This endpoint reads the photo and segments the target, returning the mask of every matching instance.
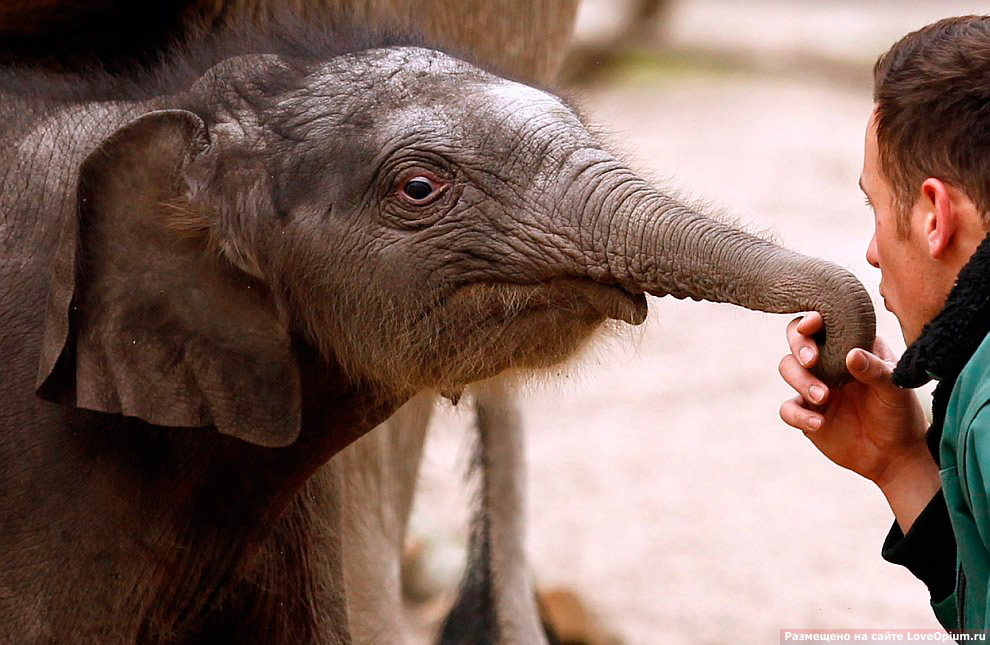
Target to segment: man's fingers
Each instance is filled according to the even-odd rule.
[[[790,350],[803,367],[812,367],[818,359],[818,348],[811,336],[822,329],[823,321],[820,314],[816,312],[812,312],[791,322],[787,328],[787,339]]]
[[[800,364],[793,354],[787,354],[782,359],[779,365],[779,372],[782,377],[804,400],[813,405],[823,405],[827,399],[829,392],[827,387]]]
[[[797,331],[804,335],[810,336],[822,330],[824,326],[824,320],[819,312],[810,312],[802,317],[797,326]]]
[[[787,424],[804,432],[814,432],[820,429],[824,421],[822,415],[808,409],[803,406],[803,398],[799,396],[782,403],[780,410],[780,417]]]

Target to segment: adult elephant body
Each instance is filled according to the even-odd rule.
[[[494,3],[470,0],[154,0],[140,5],[124,0],[11,0],[0,5],[0,60],[72,69],[87,66],[95,60],[112,69],[127,69],[154,61],[162,49],[167,48],[175,39],[196,39],[206,33],[216,33],[247,22],[262,30],[283,19],[287,12],[307,22],[352,23],[413,29],[434,43],[470,54],[500,74],[539,84],[552,83],[557,76],[572,33],[578,0],[543,0],[539,2],[504,0]]]

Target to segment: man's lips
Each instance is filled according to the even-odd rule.
[[[879,290],[879,294],[883,302],[885,309],[893,313],[893,310],[887,300],[882,288]]]

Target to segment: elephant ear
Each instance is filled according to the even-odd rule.
[[[79,167],[77,217],[67,217],[60,239],[49,292],[37,391],[43,399],[80,408],[137,417],[154,425],[183,427],[214,426],[221,432],[268,447],[288,445],[299,435],[301,408],[299,370],[288,329],[280,322],[264,285],[229,262],[213,247],[210,234],[195,235],[175,224],[176,210],[167,206],[185,194],[184,167],[210,146],[207,130],[197,115],[177,109],[147,113],[114,132]]]

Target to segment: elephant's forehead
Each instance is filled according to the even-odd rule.
[[[588,136],[576,114],[556,96],[527,85],[492,75],[470,64],[438,51],[414,47],[395,47],[367,51],[332,62],[325,77],[331,78],[343,76],[357,92],[350,97],[351,107],[341,111],[329,110],[332,123],[356,124],[386,147],[398,143],[425,141],[441,145],[464,146],[480,152],[502,156],[519,150],[521,142],[553,148],[585,144]],[[307,113],[327,111],[327,103],[318,101],[296,117],[308,123],[313,115]]]
[[[465,107],[468,117],[453,125],[459,130],[459,141],[483,154],[537,161],[541,157],[557,158],[576,148],[593,144],[591,137],[574,112],[558,98],[548,93],[526,85],[501,79],[475,86]]]
[[[522,130],[535,125],[539,126],[549,121],[554,121],[570,125],[578,125],[578,118],[564,103],[551,94],[523,84],[502,79],[498,79],[481,86],[479,100],[490,109],[498,124],[511,129]]]

